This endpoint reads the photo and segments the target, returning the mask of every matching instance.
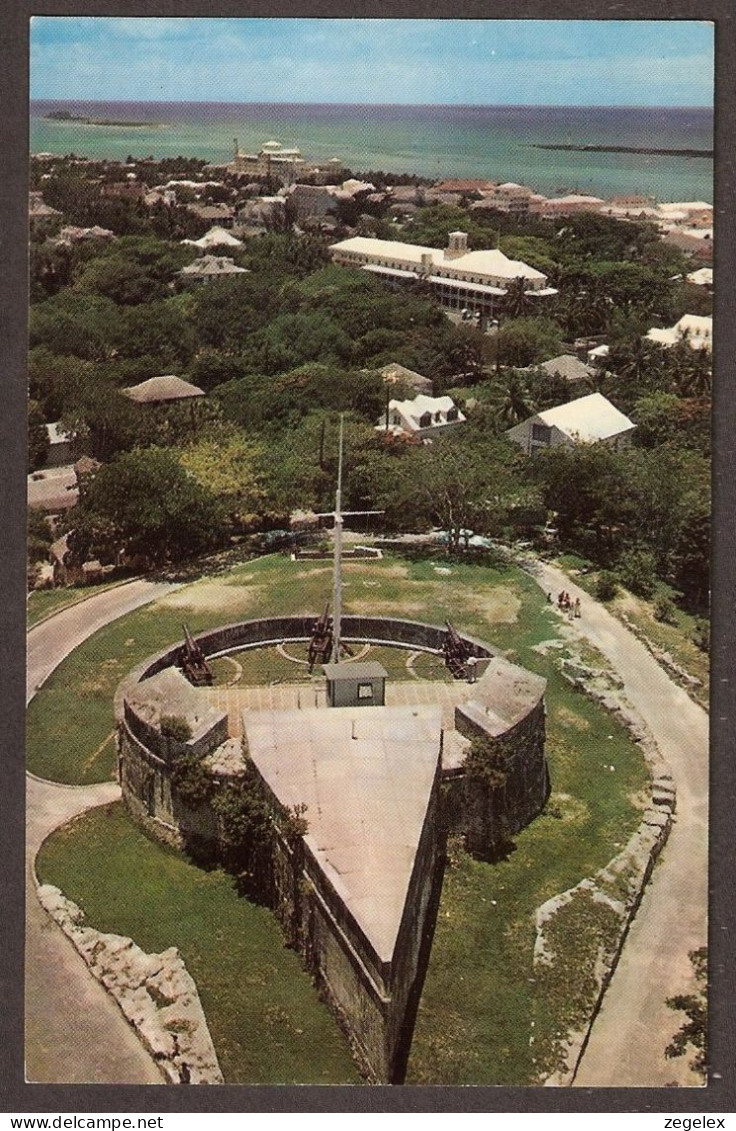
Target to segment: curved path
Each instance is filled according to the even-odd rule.
[[[112,999],[91,974],[72,945],[39,904],[35,889],[34,862],[42,842],[53,830],[88,809],[117,800],[121,792],[115,782],[86,786],[64,786],[26,775],[26,1078],[33,1083],[115,1083],[164,1084],[163,1076]],[[171,584],[135,581],[103,592],[57,613],[28,631],[27,703],[64,658],[100,627],[172,590]]]
[[[623,624],[557,568],[541,561],[523,565],[554,599],[562,589],[581,601],[582,617],[571,624],[602,653],[623,681],[625,696],[647,724],[661,752],[670,765],[677,790],[677,808],[672,830],[641,902],[576,1075],[575,1086],[660,1086],[672,1082],[692,1086],[703,1083],[688,1068],[689,1056],[666,1060],[663,1051],[686,1016],[665,1006],[668,997],[691,990],[694,983],[688,953],[707,944],[708,822],[708,714],[674,683],[640,641]]]

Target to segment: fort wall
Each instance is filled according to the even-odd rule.
[[[505,775],[503,787],[492,787],[466,774],[461,766],[444,772],[438,766],[412,870],[403,914],[391,962],[381,959],[311,850],[308,836],[290,837],[276,828],[268,884],[272,906],[289,940],[298,950],[348,1036],[357,1060],[368,1078],[376,1082],[398,1082],[402,1079],[431,943],[443,872],[447,828],[463,833],[471,850],[487,855],[531,821],[543,808],[550,790],[544,751],[544,680],[512,664],[481,640],[461,635],[471,653],[480,661],[470,699],[456,708],[456,730],[467,739],[484,736],[503,752]],[[172,764],[185,750],[203,757],[223,748],[228,723],[223,713],[202,706],[202,692],[179,686],[184,678],[174,667],[178,646],[145,661],[118,688],[115,705],[118,728],[119,773],[124,800],[132,816],[156,837],[179,847],[194,840],[206,843],[213,856],[223,858],[222,830],[211,805],[186,806],[172,783]],[[208,658],[244,648],[308,639],[317,615],[269,618],[225,626],[197,636],[197,643]],[[441,653],[447,635],[444,627],[392,618],[344,616],[343,638]],[[164,712],[193,718],[192,738],[182,744],[161,735],[159,721]],[[213,789],[223,788],[231,774],[221,768],[213,773]],[[176,703],[170,711],[160,688],[175,690]],[[260,785],[277,814],[280,806],[263,780]]]

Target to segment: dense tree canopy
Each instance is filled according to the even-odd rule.
[[[90,550],[96,549],[101,542],[132,555],[140,555],[154,564],[176,561],[195,555],[220,543],[225,531],[223,508],[213,494],[184,469],[173,453],[157,448],[147,448],[124,453],[110,463],[100,468],[90,483],[78,513],[70,517],[77,535],[77,552],[82,553],[82,544],[86,541]]]

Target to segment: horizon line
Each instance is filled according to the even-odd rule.
[[[562,102],[546,103],[507,103],[503,102],[483,103],[423,102],[355,102],[331,101],[326,102],[273,100],[264,101],[248,100],[231,100],[164,98],[109,98],[64,97],[32,95],[29,99],[29,104],[36,102],[49,102],[72,103],[77,102],[105,104],[114,103],[143,104],[245,106],[310,106],[315,107],[342,106],[396,108],[402,107],[475,109],[492,108],[519,109],[537,108],[544,109],[564,108],[569,109],[605,109],[680,110],[702,109],[715,110],[714,103],[666,103],[662,104],[622,103],[566,103]]]

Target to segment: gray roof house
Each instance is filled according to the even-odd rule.
[[[527,367],[527,371],[541,370],[551,376],[556,374],[570,384],[581,383],[595,373],[595,369],[582,361],[574,355],[568,354],[563,354],[536,365]]]

